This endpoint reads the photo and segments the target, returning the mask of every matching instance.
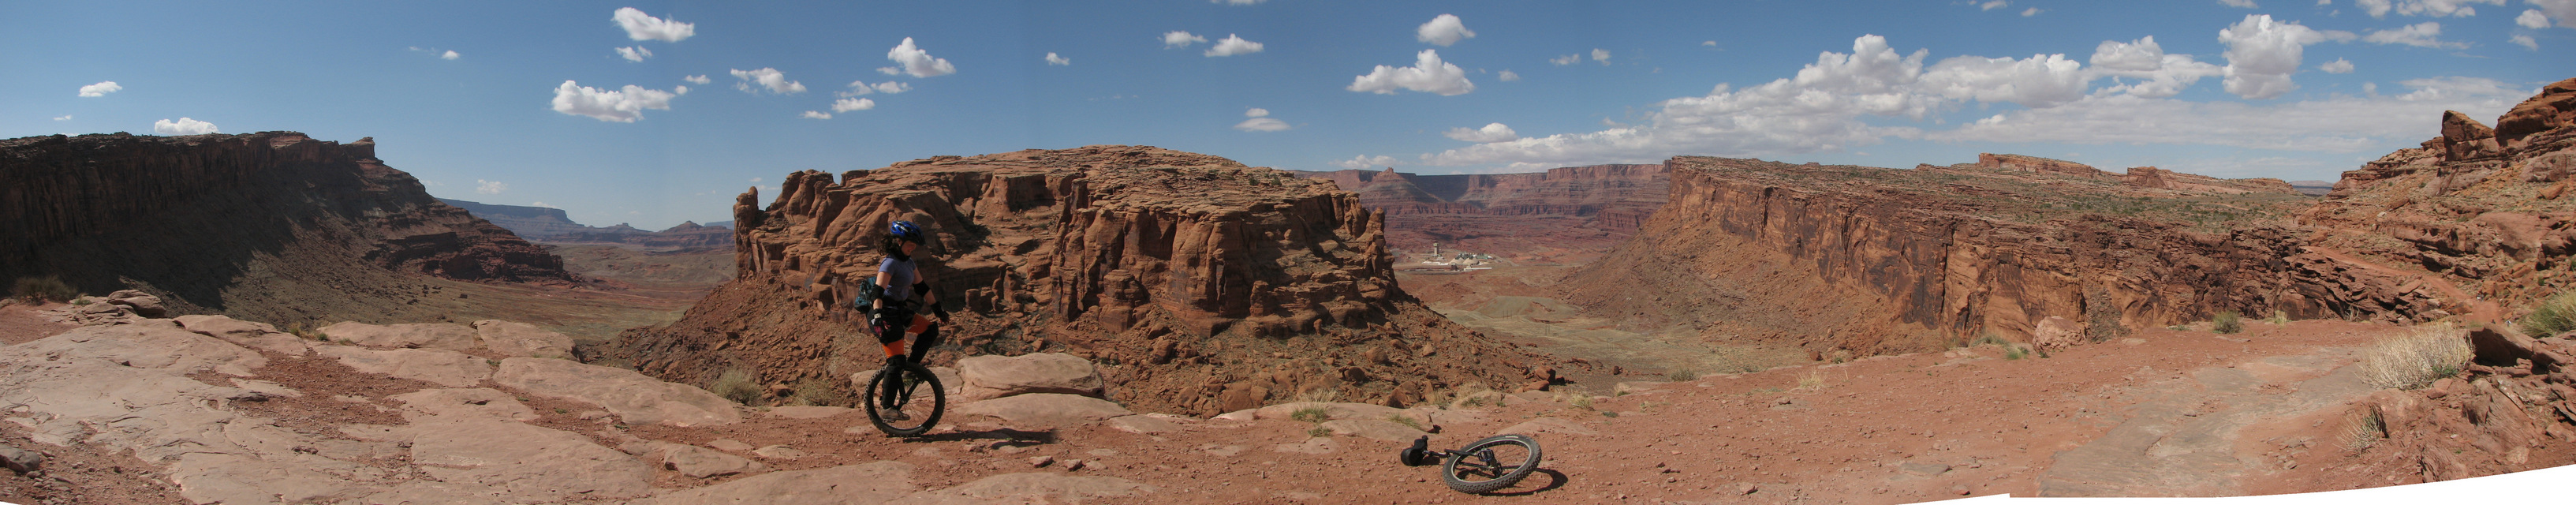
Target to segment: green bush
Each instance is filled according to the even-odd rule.
[[[47,276],[43,277],[21,277],[14,282],[12,297],[38,303],[49,302],[68,302],[79,297],[80,293],[56,276]]]
[[[2576,291],[2569,291],[2546,299],[2534,306],[2531,312],[2520,320],[2521,330],[2527,335],[2535,338],[2552,336],[2576,329]]]
[[[2244,323],[2240,314],[2232,310],[2220,312],[2214,316],[2212,330],[2218,333],[2225,334],[2233,334],[2242,331]]]
[[[749,405],[761,398],[762,393],[756,382],[756,377],[747,371],[737,368],[727,370],[709,385],[710,392],[738,403]]]
[[[1315,406],[1298,409],[1292,412],[1291,418],[1298,421],[1319,423],[1330,420],[1329,412],[1327,408],[1322,406]]]

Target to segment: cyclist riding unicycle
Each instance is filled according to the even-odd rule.
[[[887,355],[887,366],[878,372],[862,392],[870,419],[880,430],[895,436],[915,436],[930,430],[944,409],[945,397],[936,376],[920,364],[930,348],[936,344],[940,328],[931,319],[946,323],[948,312],[940,308],[917,264],[925,239],[923,229],[911,221],[893,221],[882,244],[886,258],[881,261],[874,279],[863,287],[862,296],[852,302],[868,311],[869,330],[876,334]]]

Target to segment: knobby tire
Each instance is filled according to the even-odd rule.
[[[872,377],[863,391],[862,406],[873,426],[890,436],[909,437],[922,435],[932,429],[944,412],[946,399],[943,388],[935,374],[919,364],[907,361],[896,365],[891,365],[881,370]],[[897,421],[885,420],[877,408],[882,404],[884,386],[888,380],[902,380],[897,404],[901,407],[912,407],[921,402],[912,395],[925,393],[930,395],[927,412],[912,412],[912,408],[898,408],[912,415],[911,419]]]
[[[1441,465],[1444,482],[1453,490],[1473,494],[1484,494],[1512,486],[1535,471],[1542,458],[1541,450],[1535,439],[1522,435],[1513,434],[1495,436],[1479,440],[1451,454]],[[1525,449],[1527,454],[1514,460],[1498,460],[1490,468],[1484,460],[1493,448],[1515,446]],[[1477,472],[1493,478],[1486,480],[1474,481],[1462,479],[1462,473]]]

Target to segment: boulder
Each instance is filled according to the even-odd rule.
[[[2088,337],[2083,325],[2060,316],[2048,316],[2034,326],[2031,343],[2043,349],[2052,350],[2061,350],[2087,342]]]
[[[43,454],[5,445],[0,445],[0,465],[21,475],[42,470],[44,461]]]
[[[1058,503],[1076,504],[1088,501],[1118,501],[1104,498],[1135,498],[1158,491],[1156,487],[1119,478],[1096,476],[1078,476],[1055,472],[1030,472],[990,476],[947,489],[920,492],[892,501],[888,505],[920,505]]]
[[[342,364],[361,372],[387,375],[392,377],[419,380],[454,388],[473,387],[493,374],[493,368],[486,359],[448,350],[408,349],[376,350],[352,346],[324,345],[315,349],[318,355],[338,360]]]
[[[417,423],[433,417],[442,420],[458,420],[471,418],[518,421],[533,421],[540,418],[534,411],[506,393],[491,388],[459,388],[455,389],[429,389],[388,397],[406,404],[402,413],[407,420]]]
[[[560,359],[519,357],[503,360],[493,379],[495,383],[534,394],[570,399],[601,406],[631,424],[666,424],[676,426],[718,425],[739,422],[742,418],[735,403],[696,387],[659,381],[630,370],[584,364]]]
[[[318,329],[330,340],[378,348],[424,348],[458,350],[472,350],[479,347],[479,338],[474,329],[463,325],[440,323],[412,323],[385,325],[376,325],[353,322],[342,322]]]
[[[570,337],[560,333],[541,329],[530,324],[498,320],[481,320],[473,323],[473,327],[482,346],[502,355],[515,357],[570,358],[573,343]]]
[[[1094,398],[1065,394],[1037,393],[1012,396],[967,403],[956,407],[956,413],[967,415],[986,415],[1000,418],[1016,427],[1029,429],[1066,428],[1093,424],[1110,418],[1131,415],[1130,411],[1114,403]]]
[[[761,463],[720,451],[695,446],[664,443],[662,447],[662,467],[695,478],[703,478],[765,471],[766,466]]]
[[[622,452],[593,443],[589,437],[571,432],[494,419],[466,419],[414,425],[410,459],[425,472],[441,481],[493,487],[515,500],[548,501],[576,498],[621,498],[642,496],[649,490],[652,468]]]
[[[905,497],[916,490],[910,479],[911,465],[893,460],[809,470],[773,472],[700,488],[668,491],[652,498],[629,502],[633,505],[692,505],[713,504],[746,505],[849,504],[879,504]]]
[[[1319,425],[1337,435],[1349,435],[1389,441],[1407,442],[1429,434],[1424,430],[1390,421],[1373,419],[1343,419],[1324,422]]]
[[[1023,394],[1048,393],[1100,396],[1103,383],[1096,369],[1089,360],[1062,353],[1040,353],[1020,356],[974,356],[961,359],[957,362],[958,374],[963,383],[960,388],[962,401],[970,402]]]
[[[121,366],[183,374],[210,371],[236,376],[252,376],[252,370],[266,365],[266,359],[255,352],[235,344],[185,330],[170,320],[141,320],[132,324],[109,326],[85,326],[39,340],[7,347],[37,361],[52,361],[68,358],[94,358]]]
[[[111,293],[102,300],[107,303],[125,306],[135,314],[145,317],[157,318],[167,313],[161,298],[136,290],[127,289]]]
[[[309,351],[309,342],[290,333],[278,331],[270,324],[237,320],[219,315],[183,315],[173,319],[182,327],[193,332],[210,336],[250,348],[283,354],[289,356],[303,356]]]

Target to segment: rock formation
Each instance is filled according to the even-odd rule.
[[[1429,391],[1472,383],[1519,388],[1543,364],[1507,346],[1455,326],[1396,288],[1385,251],[1383,214],[1362,209],[1356,196],[1321,182],[1214,157],[1145,147],[1093,146],[1066,150],[1032,150],[964,158],[945,156],[834,176],[813,170],[790,174],[766,209],[748,192],[736,204],[738,278],[713,292],[678,323],[628,332],[615,347],[595,353],[667,380],[701,383],[730,368],[752,371],[770,386],[838,378],[877,368],[883,355],[856,328],[847,305],[858,283],[873,277],[885,224],[900,218],[922,223],[931,231],[925,274],[947,305],[963,310],[945,337],[964,355],[1060,350],[1101,361],[1112,399],[1153,410],[1204,413],[1308,392],[1376,402],[1410,403]]]
[[[1665,200],[1669,192],[1663,164],[1640,165],[1599,165],[1555,168],[1543,173],[1435,175],[1402,174],[1390,168],[1383,171],[1348,170],[1327,172],[1291,171],[1303,175],[1331,180],[1343,188],[1357,192],[1364,207],[1387,213],[1389,247],[1424,251],[1433,241],[1503,254],[1524,252],[1537,245],[1603,251],[1634,232]]]
[[[731,227],[688,222],[657,232],[634,228],[623,223],[607,227],[592,227],[573,222],[563,210],[545,207],[501,205],[450,199],[441,199],[446,203],[466,210],[476,216],[504,228],[529,241],[550,244],[628,244],[652,247],[694,248],[701,247],[728,247],[732,244]]]
[[[86,293],[132,288],[157,295],[178,313],[221,313],[281,323],[335,317],[372,320],[406,316],[405,299],[420,290],[410,279],[421,274],[460,280],[567,284],[575,281],[556,257],[498,227],[428,196],[418,181],[375,158],[371,138],[347,144],[315,140],[295,132],[160,137],[119,134],[32,137],[0,141],[0,245],[0,279],[56,274]]]

